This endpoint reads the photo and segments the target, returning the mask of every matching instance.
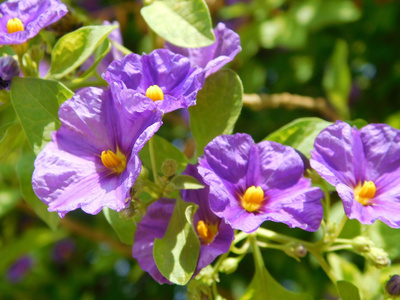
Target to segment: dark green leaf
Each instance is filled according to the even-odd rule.
[[[197,179],[187,175],[176,175],[171,181],[172,185],[173,183],[175,187],[175,189],[200,189],[204,188],[204,185],[200,184]]]
[[[156,239],[154,243],[153,253],[156,264],[162,275],[175,284],[184,285],[190,280],[196,268],[200,247],[200,243],[192,224],[193,216],[196,210],[194,205],[178,199],[176,202],[173,214],[169,223],[167,231],[162,239]]]
[[[107,207],[102,208],[106,219],[118,236],[121,241],[122,242],[128,245],[133,245],[134,235],[136,229],[136,225],[133,219],[123,219],[121,215],[116,211],[112,210]]]
[[[149,5],[142,8],[141,13],[146,22],[153,31],[171,43],[181,47],[187,47],[191,48],[202,47],[210,45],[215,41],[215,37],[212,28],[210,13],[204,0],[155,0]]]
[[[119,26],[113,25],[100,25],[98,26],[88,26],[82,27],[73,32],[67,34],[60,38],[53,50],[50,69],[46,77],[50,77],[59,79],[74,70],[90,57],[90,56],[95,50],[107,37],[112,31]]]
[[[56,212],[48,212],[48,206],[38,199],[33,190],[31,181],[32,175],[34,169],[34,165],[35,155],[32,153],[23,153],[22,157],[18,163],[16,168],[17,174],[20,184],[20,188],[22,196],[27,203],[33,208],[36,213],[51,229],[55,230],[59,222],[60,218]]]
[[[236,73],[230,70],[222,70],[208,77],[202,90],[198,93],[196,105],[189,108],[191,129],[197,145],[197,156],[203,155],[204,148],[212,139],[222,134],[228,134],[232,133],[235,124],[240,114],[242,106],[242,100],[243,88],[240,80]]]
[[[51,132],[56,130],[60,126],[60,122],[58,118],[58,113],[59,105],[72,96],[72,92],[59,82],[33,78],[24,78],[14,77],[11,88],[11,100],[13,105],[29,143],[36,155],[38,154],[51,139]]]
[[[339,293],[340,296],[342,300],[361,300],[358,288],[351,283],[347,281],[341,280],[343,281],[337,281],[337,285]]]
[[[301,118],[293,121],[267,136],[265,140],[275,141],[284,145],[290,146],[296,149],[302,153],[308,158],[310,158],[310,152],[313,148],[315,139],[317,136],[323,129],[332,124],[332,123],[321,119],[311,117],[313,118]]]
[[[161,173],[161,167],[163,163],[166,159],[171,159],[175,160],[178,166],[178,172],[182,172],[186,167],[188,161],[184,154],[177,148],[169,142],[163,138],[155,135],[152,138],[154,143],[155,155],[156,164],[158,172]],[[143,164],[147,169],[152,170],[150,155],[149,148],[149,142],[144,147],[139,154],[141,160]]]

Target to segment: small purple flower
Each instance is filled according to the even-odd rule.
[[[370,124],[359,130],[342,121],[338,121],[324,129],[316,138],[311,158],[311,165],[323,178],[336,187],[338,193],[343,202],[345,213],[351,219],[356,219],[363,224],[372,224],[377,218],[391,227],[400,228],[400,216],[398,212],[400,208],[400,131],[385,124]]]
[[[155,109],[155,105],[144,105],[141,95],[134,95],[128,90],[121,91],[115,86],[108,90],[97,88],[91,88],[83,89],[61,105],[59,115],[62,124],[59,130],[52,134],[52,139],[37,157],[35,161],[35,168],[32,180],[33,188],[37,196],[49,206],[49,211],[57,211],[61,217],[70,211],[80,208],[87,213],[96,214],[105,206],[117,211],[126,207],[131,200],[130,189],[140,172],[141,162],[138,156],[138,152],[157,130],[161,125],[161,113]]]
[[[195,104],[197,92],[201,89],[204,83],[204,74],[202,70],[191,66],[188,58],[165,49],[157,49],[147,55],[145,54],[141,56],[133,53],[126,56],[121,60],[117,60],[110,64],[107,70],[103,76],[106,81],[110,84],[117,82],[122,88],[126,88],[132,90],[136,93],[146,96],[146,103],[155,102],[157,108],[166,113],[181,108],[186,108]]]
[[[11,265],[7,271],[7,277],[10,282],[14,283],[14,284],[19,282],[24,279],[24,278],[31,269],[33,265],[33,259],[29,256],[24,256],[20,258],[12,265]]]
[[[20,44],[24,43],[38,34],[41,29],[57,21],[68,12],[67,7],[58,0],[32,0],[16,1],[10,0],[0,4],[0,45],[7,45]]]
[[[70,259],[71,259],[75,251],[76,247],[75,242],[71,239],[65,239],[56,243],[53,249],[53,252],[52,257],[55,262],[60,264],[64,263]]]
[[[195,48],[184,48],[176,46],[168,42],[165,43],[165,48],[188,57],[192,65],[203,68],[205,73],[205,78],[216,72],[229,62],[233,60],[236,55],[241,51],[240,38],[238,34],[226,27],[224,23],[219,23],[214,30],[214,32],[216,39],[215,43],[207,47]]]
[[[6,56],[4,57],[0,57],[0,90],[5,89],[5,90],[9,90],[11,83],[12,77],[20,75],[19,74],[20,70],[17,61],[10,56]]]
[[[298,227],[308,231],[314,231],[319,228],[323,214],[322,205],[320,201],[323,196],[322,190],[311,186],[310,180],[303,178],[304,165],[300,157],[293,148],[273,142],[266,141],[256,144],[248,134],[236,134],[231,136],[225,135],[217,137],[206,146],[204,154],[199,160],[198,170],[203,179],[210,187],[209,201],[211,210],[218,216],[226,220],[232,227],[249,233],[257,229],[266,220],[284,223],[291,227]]]
[[[197,204],[199,206],[193,218],[193,224],[198,236],[201,245],[197,265],[193,277],[197,275],[201,269],[212,263],[216,257],[228,251],[232,242],[234,237],[234,233],[232,228],[222,220],[212,213],[209,207],[208,200],[209,189],[207,186],[203,189],[182,191],[183,200]],[[163,238],[174,210],[175,200],[163,198],[149,206],[147,213],[138,225],[135,237],[135,241],[132,252],[134,257],[138,262],[142,269],[146,271],[159,283],[170,283],[160,272],[157,267],[153,257],[153,247],[155,238]],[[200,183],[204,183],[198,173],[195,165],[189,165],[186,170],[185,173],[194,177],[200,181]]]

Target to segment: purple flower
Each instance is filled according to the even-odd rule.
[[[122,88],[126,88],[132,90],[136,93],[146,96],[146,103],[154,102],[159,109],[165,113],[181,108],[186,108],[195,104],[197,92],[201,89],[204,83],[204,74],[201,69],[191,66],[188,58],[165,49],[158,49],[147,55],[145,54],[141,56],[133,53],[126,56],[121,60],[112,62],[103,76],[109,84],[117,82]]]
[[[115,86],[108,90],[97,88],[91,88],[83,89],[60,106],[59,115],[62,124],[59,130],[52,134],[52,139],[36,158],[32,182],[35,193],[43,202],[49,205],[49,211],[57,211],[62,218],[69,211],[80,208],[87,213],[96,214],[105,206],[117,211],[126,207],[130,201],[130,189],[138,176],[141,168],[138,152],[157,130],[161,125],[161,113],[155,109],[155,105],[144,105],[141,95],[134,95],[128,90],[121,91]]]
[[[56,244],[53,249],[52,257],[54,262],[62,264],[66,262],[70,259],[71,259],[75,251],[76,247],[75,242],[71,239],[65,239],[56,243]]]
[[[222,220],[212,213],[209,207],[208,200],[209,189],[207,186],[203,189],[182,191],[183,200],[197,204],[199,206],[193,218],[193,223],[201,244],[198,261],[193,277],[197,275],[201,269],[212,263],[216,257],[228,251],[232,242],[234,237],[234,233],[232,228]],[[138,262],[141,268],[146,271],[159,283],[170,283],[160,272],[157,267],[153,257],[153,247],[155,238],[161,239],[165,233],[174,210],[175,200],[163,198],[149,206],[147,213],[138,225],[135,237],[135,241],[132,252],[134,257]],[[194,165],[189,165],[186,170],[185,173],[196,178],[203,183]]]
[[[224,23],[219,23],[214,30],[214,32],[216,39],[215,43],[207,47],[195,48],[185,48],[179,47],[167,42],[165,44],[165,48],[188,57],[193,66],[197,66],[204,69],[205,77],[207,77],[216,72],[229,62],[233,60],[237,53],[241,52],[240,39],[238,34],[226,27]]]
[[[4,57],[0,57],[0,90],[5,89],[5,90],[9,90],[11,83],[12,77],[17,76],[18,76],[20,71],[19,66],[16,60],[15,60],[10,56],[6,56]]]
[[[216,138],[206,146],[204,154],[199,160],[199,173],[210,187],[209,203],[212,211],[218,216],[226,220],[233,228],[242,230],[249,233],[255,230],[266,220],[284,223],[291,227],[298,227],[308,231],[314,231],[319,228],[323,213],[322,205],[320,201],[323,195],[321,189],[310,186],[310,180],[303,178],[304,165],[300,157],[293,148],[273,142],[266,141],[256,144],[248,134],[236,134],[231,136],[223,135]]]
[[[24,279],[24,278],[31,269],[33,265],[33,261],[31,257],[29,256],[24,256],[20,258],[11,266],[9,268],[7,271],[7,277],[9,281],[13,283],[17,283]]]
[[[0,4],[0,45],[6,45],[20,44],[24,43],[38,34],[41,29],[57,21],[68,12],[67,7],[58,0],[34,0],[14,1],[10,0]]]
[[[359,130],[341,121],[337,121],[336,123],[324,129],[317,137],[314,145],[315,149],[312,153],[311,165],[323,178],[336,187],[338,193],[343,202],[345,213],[351,219],[356,219],[363,224],[371,224],[378,219],[395,228],[400,228],[400,216],[398,212],[400,208],[400,131],[384,124],[370,124]]]

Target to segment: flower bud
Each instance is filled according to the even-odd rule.
[[[5,90],[9,90],[11,83],[12,77],[19,75],[20,70],[17,61],[13,59],[14,58],[10,56],[6,56],[4,57],[0,57],[0,90],[5,89]]]
[[[219,269],[219,271],[227,274],[231,274],[231,273],[235,272],[238,267],[238,265],[242,258],[241,256],[233,258],[233,257],[226,258],[222,263]]]
[[[365,254],[365,258],[372,264],[376,267],[379,268],[386,267],[390,266],[391,262],[389,258],[387,253],[382,249],[377,247],[371,247],[370,251]]]
[[[166,159],[163,163],[161,169],[162,172],[164,176],[168,177],[172,176],[176,174],[178,165],[177,164],[175,160],[171,159]]]
[[[363,236],[359,236],[353,239],[351,244],[355,251],[359,252],[360,253],[364,253],[369,252],[374,245],[374,243],[368,238]]]
[[[284,249],[284,251],[287,255],[292,257],[298,261],[300,260],[299,258],[305,257],[307,253],[307,249],[301,244],[297,242],[290,242],[292,243],[288,243]]]
[[[400,275],[393,275],[388,281],[386,284],[385,288],[388,294],[389,294],[392,296],[400,296]]]

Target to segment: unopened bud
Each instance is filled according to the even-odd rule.
[[[291,242],[293,243],[288,243],[284,249],[284,252],[288,255],[292,257],[298,261],[300,260],[299,258],[305,257],[307,253],[307,250],[305,246],[300,243],[296,242]]]
[[[389,294],[392,296],[400,296],[400,275],[393,275],[388,281],[386,284],[385,288],[388,294]]]
[[[162,172],[164,176],[169,177],[170,177],[176,174],[178,166],[175,160],[171,159],[166,159],[163,163],[161,169]]]
[[[6,56],[4,57],[0,57],[0,90],[5,89],[5,90],[9,90],[11,83],[12,77],[20,75],[19,74],[20,70],[17,61],[13,59],[14,58],[10,56]]]
[[[351,244],[354,249],[355,250],[360,253],[365,253],[371,251],[371,249],[374,245],[374,243],[368,238],[363,236],[359,236],[353,239]]]
[[[227,274],[231,274],[231,273],[235,272],[238,267],[238,265],[242,258],[241,256],[235,258],[231,257],[228,258],[223,261],[219,269],[219,271]]]
[[[383,249],[375,247],[371,247],[370,251],[365,254],[365,258],[372,264],[376,267],[379,268],[386,267],[390,266],[391,262],[388,256],[388,255]]]

